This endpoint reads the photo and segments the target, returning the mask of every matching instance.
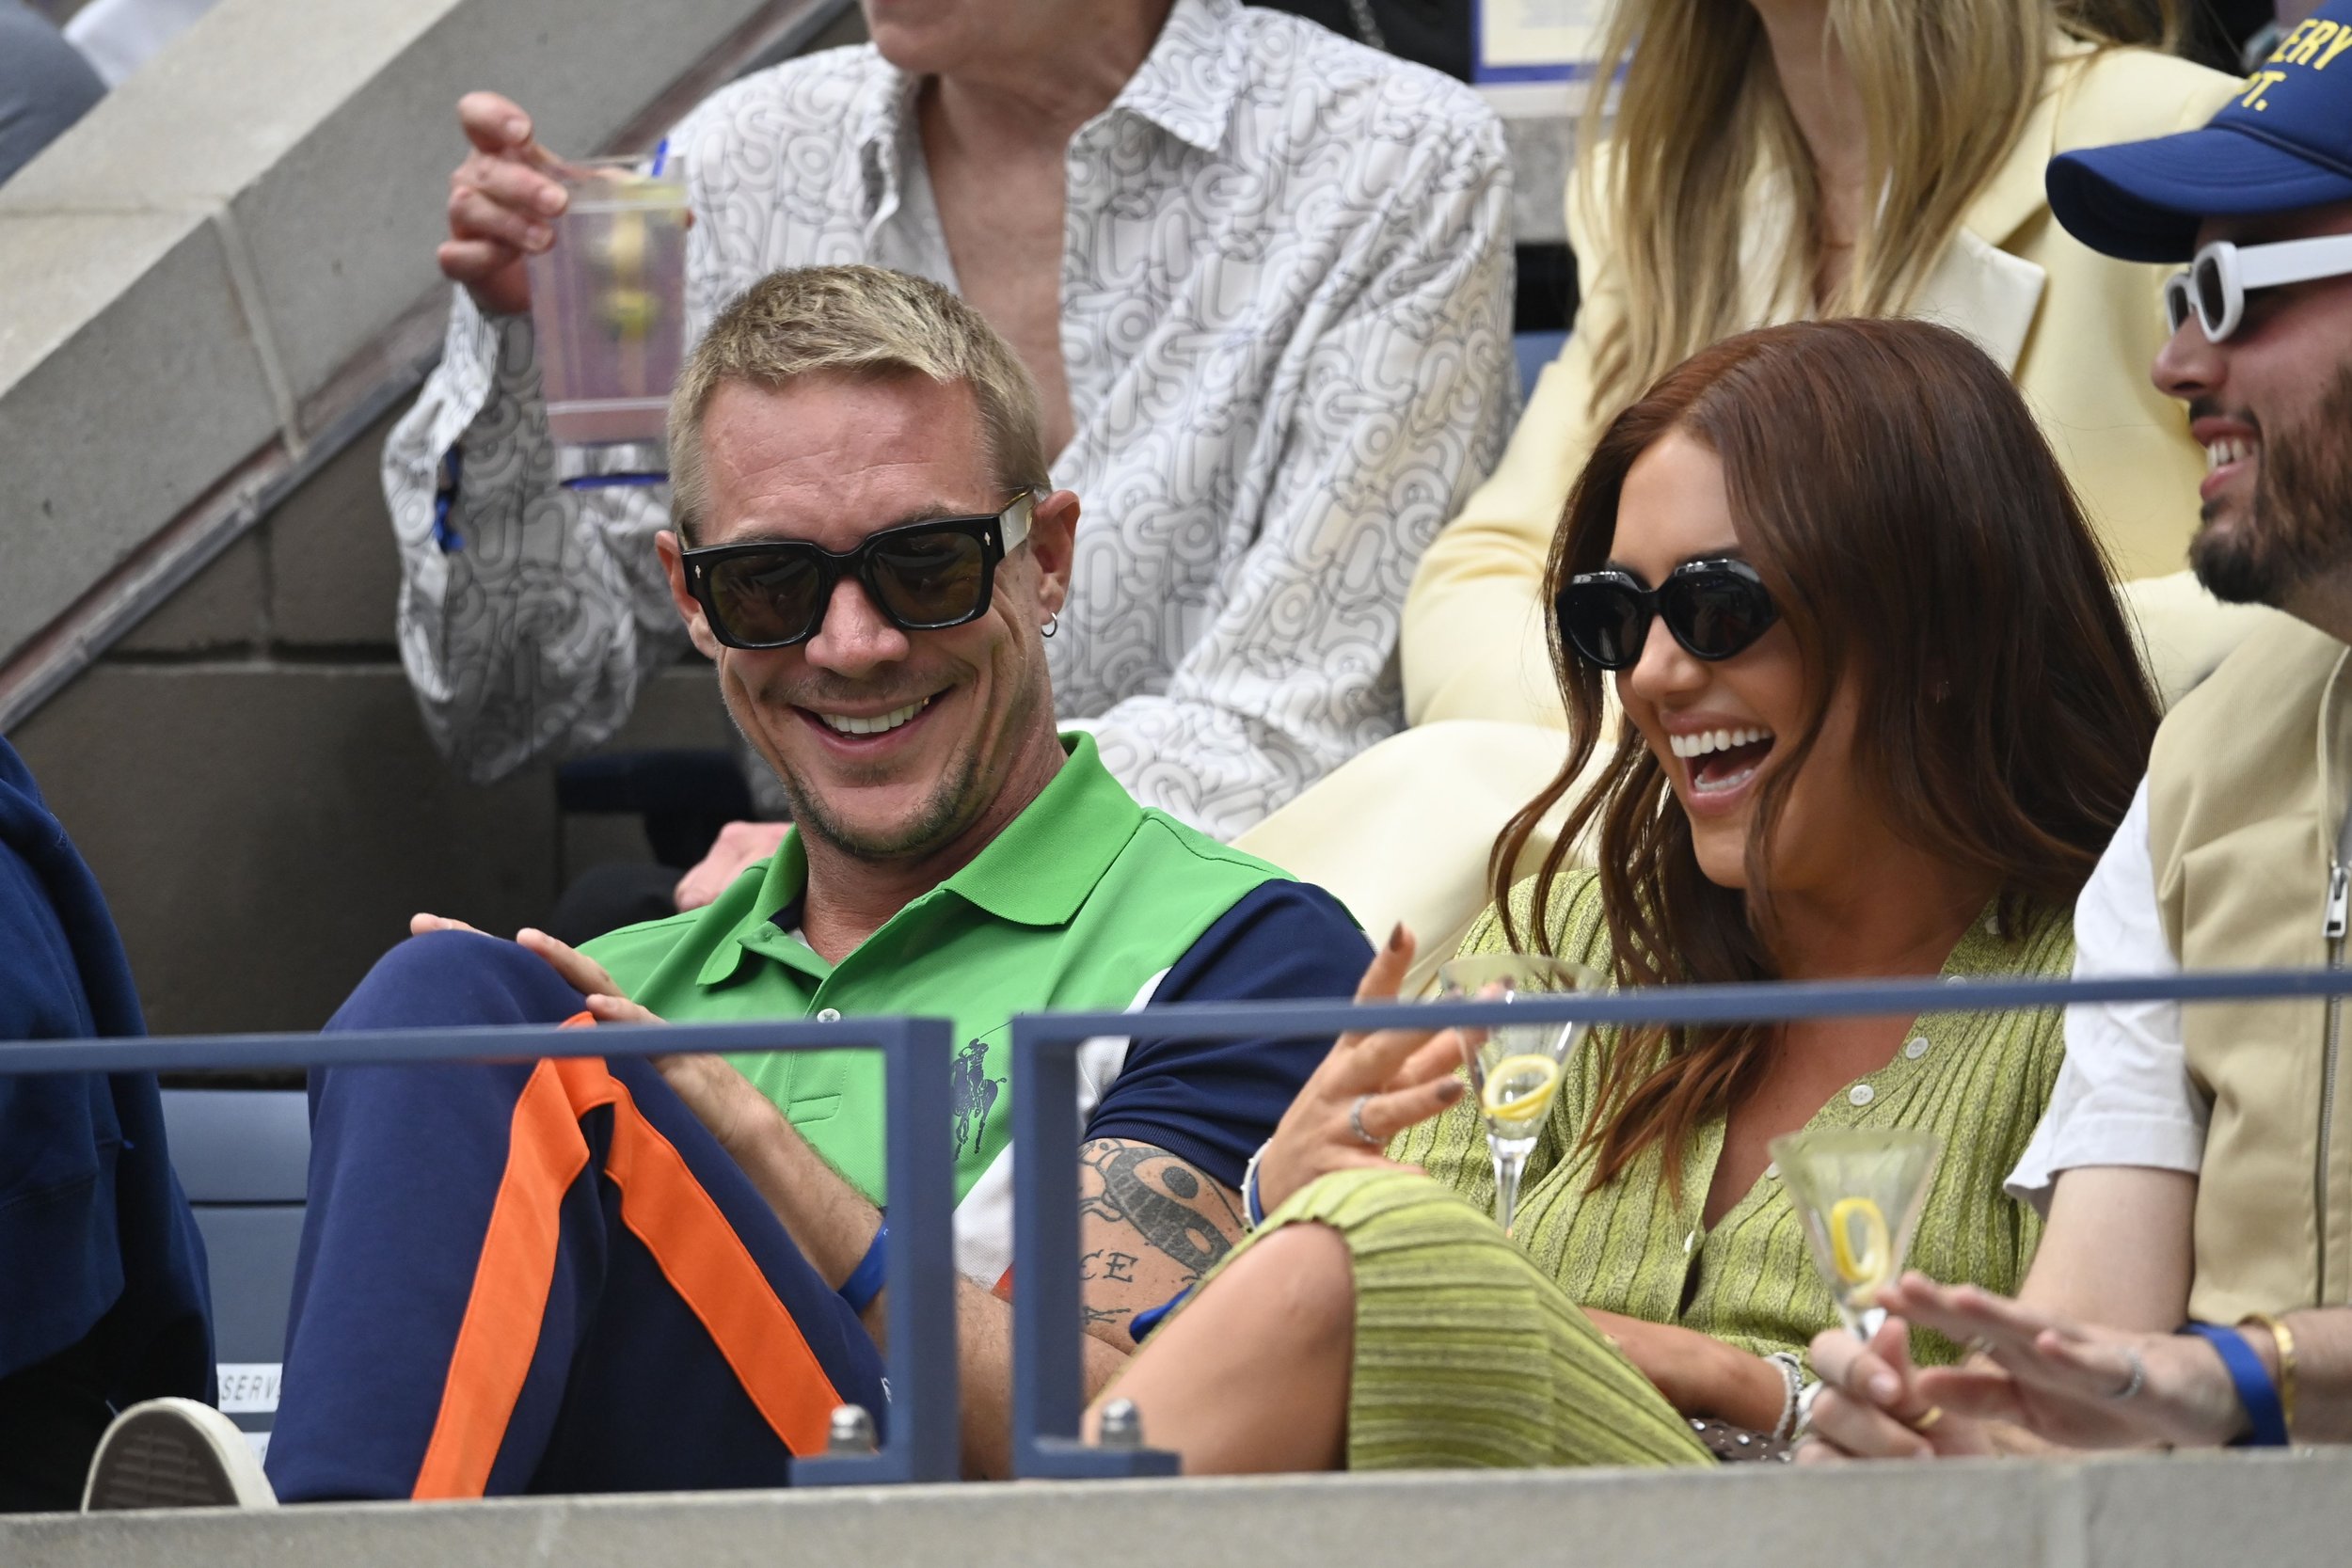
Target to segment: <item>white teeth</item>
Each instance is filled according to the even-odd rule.
[[[822,713],[818,714],[825,724],[838,733],[860,736],[885,733],[905,723],[920,713],[928,704],[928,698],[889,713],[870,718],[861,718]]]
[[[2228,465],[2252,457],[2258,449],[2257,441],[2230,437],[2208,442],[2206,448],[2209,473]]]
[[[1765,741],[1772,738],[1773,733],[1764,728],[1744,728],[1730,730],[1718,730],[1669,736],[1673,755],[1688,760],[1717,752]]]

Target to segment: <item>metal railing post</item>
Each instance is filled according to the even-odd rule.
[[[953,1036],[948,1022],[935,1019],[890,1020],[882,1031],[887,1091],[886,1162],[890,1235],[887,1244],[886,1429],[881,1449],[872,1455],[796,1460],[792,1476],[796,1487],[955,1481],[961,1476],[960,1382],[955,1313],[954,1190],[949,1085]]]
[[[1014,1474],[1021,1479],[1131,1477],[1176,1474],[1177,1455],[1147,1449],[1098,1449],[1078,1439],[1083,1405],[1077,1151],[1076,1047],[1102,1029],[1073,1035],[1053,1016],[1024,1016],[1012,1022],[1014,1103]]]

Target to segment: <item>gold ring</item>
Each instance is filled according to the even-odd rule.
[[[1910,1424],[1915,1432],[1925,1433],[1942,1418],[1944,1414],[1940,1406],[1931,1406],[1929,1410]]]

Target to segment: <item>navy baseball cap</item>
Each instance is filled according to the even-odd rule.
[[[2202,128],[2164,137],[2063,153],[2050,163],[2046,179],[2052,212],[2070,233],[2096,251],[2137,262],[2185,261],[2194,252],[2196,230],[2207,218],[2249,216],[2352,200],[2352,0],[2332,0],[2293,29],[2233,100]]]

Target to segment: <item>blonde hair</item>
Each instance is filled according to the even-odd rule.
[[[1613,130],[1605,129],[1604,93],[1590,95],[1581,131],[1581,182],[1607,214],[1627,309],[1598,343],[1595,418],[1605,419],[1677,363],[1727,335],[1758,324],[1739,319],[1742,198],[1761,158],[1788,180],[1794,202],[1793,245],[1778,261],[1777,296],[1812,297],[1814,265],[1823,246],[1815,166],[1782,92],[1762,24],[1749,0],[1616,0],[1592,79],[1604,83],[1624,72]],[[1820,307],[1820,316],[1900,314],[1915,299],[1979,190],[2010,150],[2039,96],[2058,30],[2105,44],[2139,42],[2169,47],[2178,34],[2177,0],[1829,0],[1825,45],[1841,51],[1859,90],[1869,138],[1865,190],[1882,193],[1875,220],[1859,235],[1848,277]]]
[[[693,349],[673,392],[667,421],[674,521],[683,541],[693,544],[707,499],[701,431],[710,400],[721,386],[740,382],[773,391],[813,373],[879,380],[912,375],[971,388],[999,487],[1007,493],[1047,483],[1040,398],[1028,372],[1001,337],[967,303],[929,280],[864,264],[786,269],[764,277],[725,308]]]

